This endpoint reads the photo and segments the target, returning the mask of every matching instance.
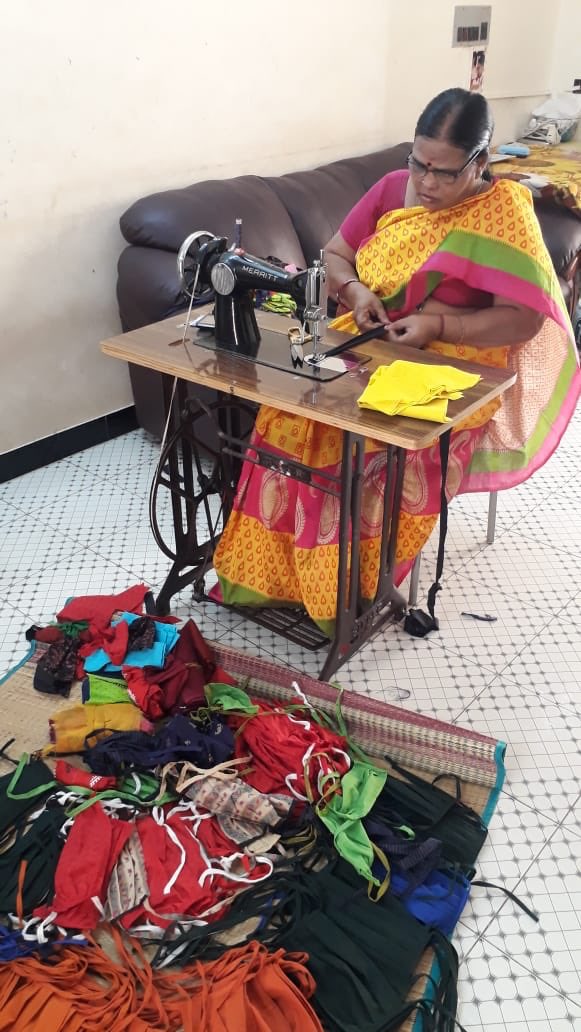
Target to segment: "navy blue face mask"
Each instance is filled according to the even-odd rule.
[[[95,740],[99,732],[95,732],[87,737],[84,759],[92,771],[99,774],[116,775],[131,768],[146,770],[175,761],[184,760],[206,769],[226,761],[232,757],[234,752],[234,735],[230,728],[218,716],[212,716],[201,729],[185,716],[179,714],[172,717],[154,735],[139,731],[129,732],[114,732],[106,737]]]

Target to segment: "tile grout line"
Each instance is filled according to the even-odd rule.
[[[561,825],[555,824],[548,837],[546,838],[541,847],[530,860],[530,862],[520,876],[515,884],[509,891],[518,897],[518,887],[534,865],[538,860],[541,854],[553,839],[557,832],[561,829]],[[517,907],[518,911],[524,913],[518,905],[503,893],[503,898],[500,906],[494,913],[490,915],[490,919],[478,934],[480,939],[485,939],[487,933],[493,922],[497,921],[504,908],[511,902]],[[535,810],[531,807],[526,807],[544,819],[545,815]],[[470,926],[463,921],[464,927],[470,929]],[[523,901],[528,905],[527,899]],[[498,949],[495,944],[490,943]],[[529,909],[534,910],[532,906]]]
[[[569,705],[557,701],[544,693],[535,691],[532,687],[524,685],[513,677],[507,676],[504,672],[496,674],[492,681],[483,688],[472,701],[464,707],[460,716],[464,714],[482,694],[493,686],[495,680],[500,679],[505,682],[509,681],[509,687],[517,688],[526,696],[530,696],[539,700],[547,705],[554,706],[563,716],[576,717],[581,720],[581,712],[567,706]]]
[[[576,798],[560,821],[559,823],[559,827],[562,828],[566,820],[570,817],[572,813],[581,803],[581,792]],[[563,829],[566,830],[571,830],[576,837],[581,838],[581,826],[578,832],[574,829]]]
[[[477,941],[486,944],[506,958],[510,963],[515,965],[523,971],[529,978],[533,978],[536,982],[540,982],[554,993],[563,999],[572,1004],[578,1009],[581,1017],[581,994],[578,999],[569,995],[549,982],[540,974],[532,968],[528,967],[495,944],[488,939],[485,934],[482,934]],[[472,949],[478,943],[474,943]],[[550,1022],[547,1027],[550,1029]]]

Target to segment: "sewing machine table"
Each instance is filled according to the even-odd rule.
[[[195,344],[197,330],[188,328],[186,347],[174,344],[181,336],[179,315],[104,341],[101,348],[106,354],[162,373],[169,432],[152,487],[152,499],[167,490],[171,499],[175,545],[169,547],[156,527],[156,540],[173,564],[157,600],[158,612],[167,613],[171,596],[193,583],[195,598],[206,598],[204,583],[219,535],[214,532],[209,502],[212,493],[221,495],[224,522],[229,514],[256,407],[263,403],[343,430],[343,456],[341,478],[330,478],[321,489],[340,497],[339,560],[335,633],[330,641],[302,609],[256,609],[240,606],[228,607],[309,649],[328,648],[319,678],[326,680],[387,622],[402,617],[407,604],[394,585],[395,550],[406,452],[423,448],[515,383],[514,373],[454,360],[454,364],[481,375],[481,381],[460,399],[449,403],[450,424],[437,424],[400,416],[391,417],[358,408],[356,402],[374,369],[397,358],[440,365],[450,363],[437,355],[382,341],[372,341],[360,349],[371,360],[353,372],[328,382],[313,381],[243,359],[227,351],[210,351]],[[376,596],[371,605],[362,606],[359,594],[359,525],[362,500],[364,445],[367,436],[386,445],[387,471],[379,580]],[[258,462],[309,484],[314,471],[302,464],[261,452]],[[292,322],[275,314],[259,312],[259,325],[284,335]],[[218,448],[208,449],[198,431],[202,421],[213,418],[220,435]],[[187,397],[188,382],[219,392],[210,406]],[[198,541],[200,507],[207,518],[208,540]],[[348,338],[330,330],[326,344],[328,348]],[[212,471],[204,463],[204,453],[212,459]]]

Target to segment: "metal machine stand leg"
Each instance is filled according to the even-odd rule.
[[[417,604],[422,552],[420,550],[414,561],[411,571],[408,600],[408,606],[413,607]]]
[[[498,492],[494,491],[489,494],[488,522],[487,527],[487,543],[492,544],[495,539],[495,535],[496,517]]]

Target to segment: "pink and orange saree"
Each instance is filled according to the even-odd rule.
[[[449,498],[460,492],[505,489],[524,481],[552,455],[573,413],[581,384],[571,327],[558,282],[533,209],[530,192],[510,180],[499,180],[485,193],[437,213],[416,207],[388,212],[379,219],[375,234],[360,247],[356,260],[358,278],[380,296],[393,320],[409,313],[439,288],[463,286],[524,304],[547,317],[538,335],[521,346],[481,348],[436,341],[428,348],[445,356],[516,369],[518,382],[498,401],[486,406],[454,430],[451,438],[447,487]],[[324,630],[330,633],[335,617],[338,558],[339,500],[273,471],[246,462],[243,467],[232,512],[215,553],[214,561],[224,602],[259,606],[301,604]],[[432,531],[439,515],[440,467],[438,443],[406,458],[402,508],[398,533],[396,583],[401,582]],[[251,442],[324,471],[337,471],[341,460],[341,432],[264,406],[258,412]],[[377,583],[385,468],[385,448],[368,439],[365,458],[365,490],[361,526],[360,592],[363,599],[373,599]],[[350,312],[331,324],[340,331],[358,332]]]

